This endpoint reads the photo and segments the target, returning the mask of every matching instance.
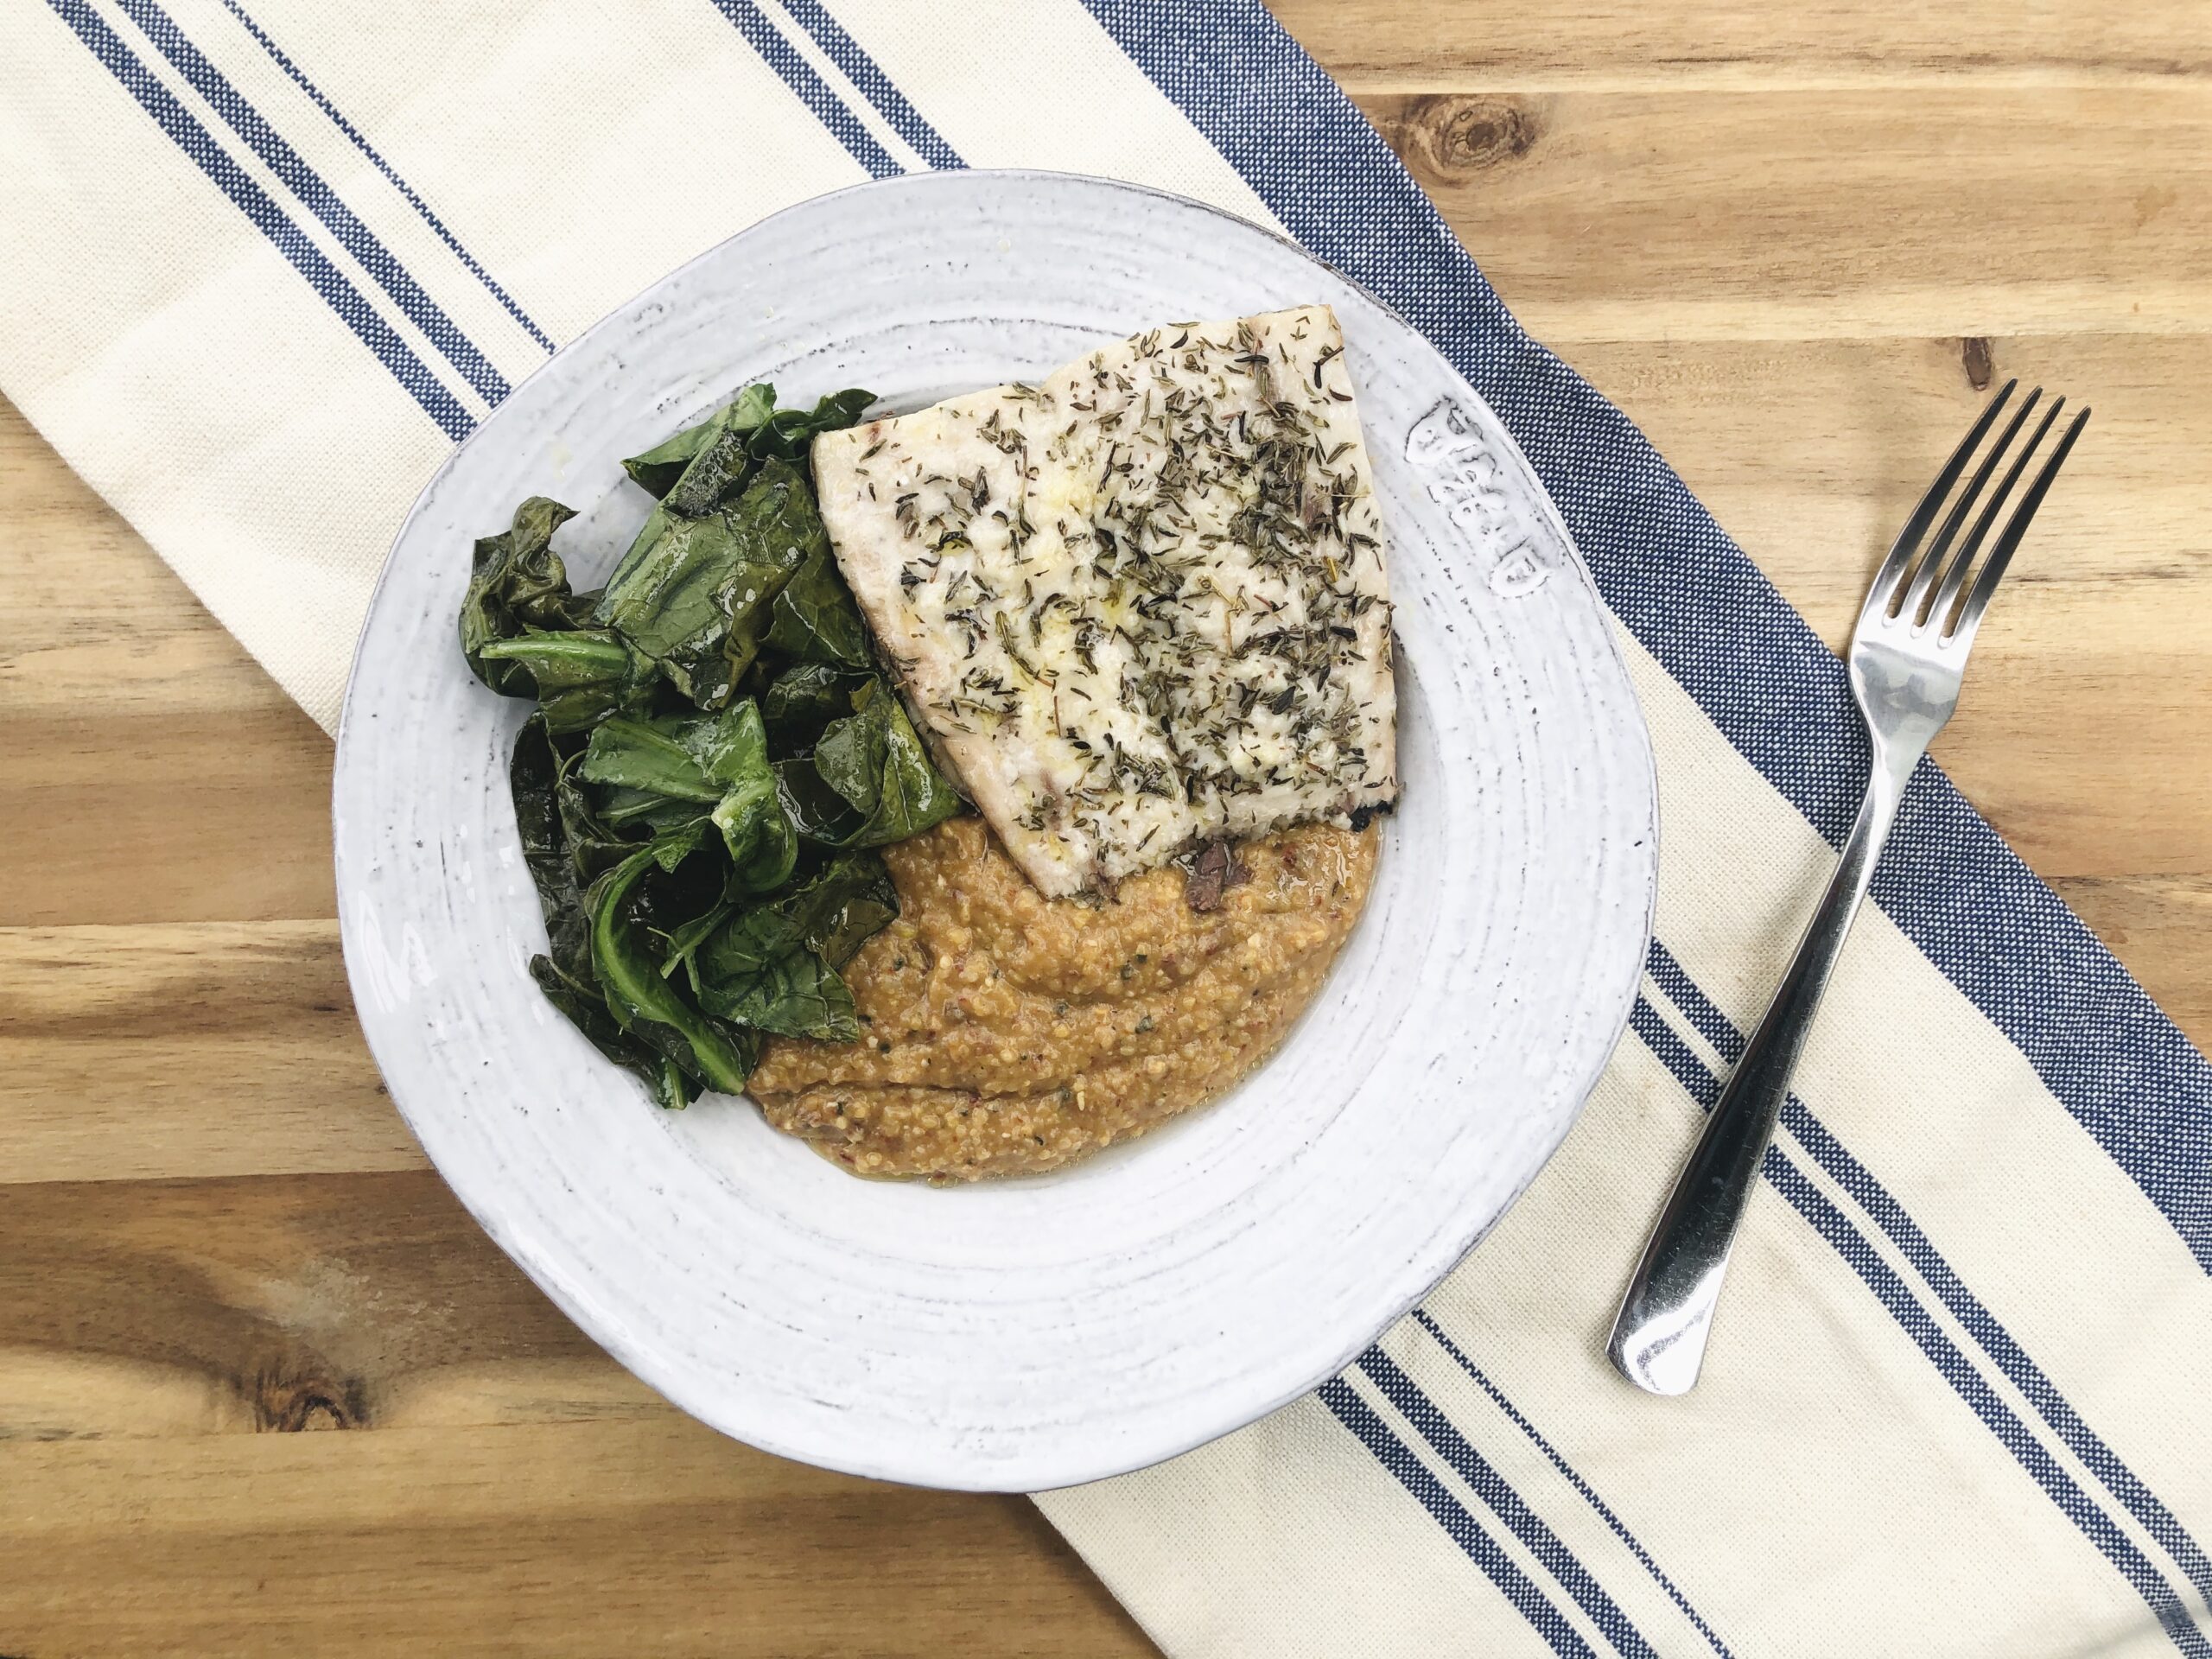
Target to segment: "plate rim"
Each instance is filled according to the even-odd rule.
[[[1608,1039],[1569,1090],[1573,1098],[1543,1152],[1495,1211],[1456,1240],[1451,1259],[1439,1274],[1378,1314],[1366,1332],[1321,1370],[1288,1391],[1240,1410],[1234,1421],[1163,1435],[1135,1462],[1122,1455],[1089,1462],[1063,1456],[1066,1468],[1043,1480],[992,1478],[989,1468],[899,1467],[862,1453],[792,1445],[749,1422],[741,1435],[706,1408],[684,1403],[652,1347],[630,1343],[619,1317],[608,1317],[530,1242],[516,1237],[449,1176],[429,1151],[413,1110],[402,1098],[361,1010],[359,926],[351,918],[343,806],[348,753],[359,746],[355,716],[360,667],[401,547],[442,486],[505,405],[504,399],[448,452],[426,480],[400,523],[379,566],[352,653],[334,742],[331,795],[334,870],[342,953],[359,1027],[395,1109],[447,1188],[489,1239],[593,1343],[671,1404],[721,1433],[774,1455],[855,1476],[951,1491],[1035,1491],[1065,1489],[1152,1467],[1237,1432],[1292,1403],[1339,1373],[1459,1268],[1524,1194],[1576,1127],[1630,1025],[1641,972],[1630,976]],[[1262,235],[1352,289],[1435,351],[1427,334],[1368,287],[1281,232],[1207,201],[1128,181],[1051,168],[1010,168],[925,171],[868,180],[791,203],[721,238],[619,301],[514,384],[510,398],[653,293],[779,220],[857,195],[1000,183],[1101,188],[1197,210],[1242,232]],[[1648,718],[1621,645],[1619,626],[1551,493],[1502,417],[1441,350],[1457,395],[1472,401],[1533,487],[1537,510],[1568,555],[1572,570],[1606,621],[1605,657],[1625,696],[1620,733],[1640,753],[1643,911],[1637,961],[1647,957],[1656,928],[1662,824],[1656,752]]]

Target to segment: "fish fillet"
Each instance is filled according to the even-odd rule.
[[[920,724],[1023,872],[1048,897],[1097,890],[1211,841],[1267,834],[1300,822],[1343,819],[1395,800],[1395,720],[1385,542],[1336,316],[1323,305],[1239,319],[1166,326],[1099,349],[1033,385],[1003,385],[817,438],[812,455],[822,512],[838,562]]]

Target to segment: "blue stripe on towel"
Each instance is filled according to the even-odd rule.
[[[1457,1499],[1389,1427],[1341,1376],[1324,1384],[1317,1392],[1325,1405],[1429,1513],[1563,1659],[1597,1659],[1587,1643]]]
[[[2174,1560],[2198,1593],[2212,1603],[2212,1560],[2159,1498],[2084,1421],[2004,1326],[1967,1287],[1897,1198],[1845,1147],[1801,1099],[1793,1094],[1785,1106],[1782,1121],[1815,1160],[1881,1229],[1950,1313],[2068,1446]],[[1743,1051],[1745,1038],[1661,943],[1653,941],[1647,964],[1653,980],[1728,1064],[1733,1065]]]
[[[1777,1145],[1768,1147],[1762,1173],[1857,1274],[1961,1399],[2056,1505],[2109,1560],[2150,1606],[2177,1647],[2189,1659],[2212,1659],[2212,1644],[2199,1630],[2171,1583],[2103,1509],[2056,1460],[2031,1429],[2003,1401],[1867,1240]],[[1719,1083],[1648,1000],[1639,995],[1630,1014],[1630,1028],[1703,1109],[1711,1109]]]
[[[1412,1316],[1581,1496],[1711,1646],[1719,1659],[1734,1659],[1729,1649],[1611,1509],[1481,1369],[1475,1364],[1424,1308],[1415,1307]]]
[[[1623,1659],[1659,1659],[1655,1650],[1580,1560],[1451,1421],[1379,1347],[1370,1347],[1356,1363],[1445,1462],[1476,1492],[1579,1605]]]
[[[712,0],[716,8],[873,178],[892,177],[905,171],[855,114],[753,0]]]
[[[198,49],[154,0],[118,0],[121,8],[192,86],[311,213],[480,396],[494,405],[510,391],[509,384],[357,216]]]
[[[1084,0],[1103,27],[1251,185],[1294,237],[1391,304],[1442,350],[1505,421],[1557,503],[1607,602],[1737,748],[1834,843],[1847,830],[1866,774],[1866,745],[1839,661],[1722,531],[1623,414],[1520,329],[1410,175],[1340,91],[1255,0],[1205,9],[1162,8],[1141,0]],[[2212,1070],[2117,963],[1930,765],[1916,776],[1873,887],[1876,899],[1947,976],[2020,1049],[2053,1093],[2174,1226],[2201,1265],[2212,1273]]]
[[[914,107],[868,54],[817,0],[779,0],[785,10],[806,31],[824,54],[874,106],[898,135],[933,169],[964,168],[965,163],[950,144]]]
[[[554,342],[470,254],[433,210],[236,0],[222,0],[223,4],[278,67],[322,111],[334,124],[386,179],[455,257],[533,340],[549,353],[555,349]]]
[[[272,244],[449,437],[457,442],[467,435],[474,423],[468,412],[303,232],[289,218],[92,10],[86,0],[48,0],[53,9],[163,130]]]

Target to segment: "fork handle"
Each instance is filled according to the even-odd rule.
[[[1868,788],[1829,885],[1802,939],[1787,974],[1711,1110],[1627,1288],[1607,1345],[1608,1357],[1627,1379],[1654,1395],[1677,1395],[1689,1391],[1697,1380],[1734,1239],[1817,1009],[1893,823],[1906,782],[1924,748],[1886,753],[1878,739]]]

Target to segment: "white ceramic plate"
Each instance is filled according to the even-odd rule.
[[[1567,1130],[1624,1025],[1648,942],[1657,847],[1651,752],[1602,606],[1551,505],[1498,421],[1433,349],[1394,315],[1288,242],[1192,202],[1070,175],[958,172],[910,176],[814,200],[763,223],[677,271],[567,346],[495,410],[426,487],[391,551],[361,641],[340,739],[333,813],[345,951],[362,1024],[392,1096],[426,1151],[493,1238],[591,1336],[680,1408],[759,1447],[852,1472],[945,1487],[1033,1490],[1094,1479],[1163,1459],[1252,1421],[1331,1376],[1452,1267],[1533,1177]],[[791,403],[862,385],[899,409],[1049,369],[1098,341],[1171,320],[1237,315],[1319,300],[1341,317],[1389,526],[1400,660],[1402,811],[1389,821],[1374,896],[1333,976],[1279,1057],[1224,1102],[1065,1173],[957,1190],[861,1182],[766,1127],[749,1103],[715,1096],[665,1115],[544,1003],[523,967],[544,940],[508,801],[505,760],[527,706],[480,689],[460,658],[454,624],[474,538],[504,528],[518,499],[545,493],[583,510],[561,542],[580,587],[601,580],[647,506],[618,464],[759,378]]]

